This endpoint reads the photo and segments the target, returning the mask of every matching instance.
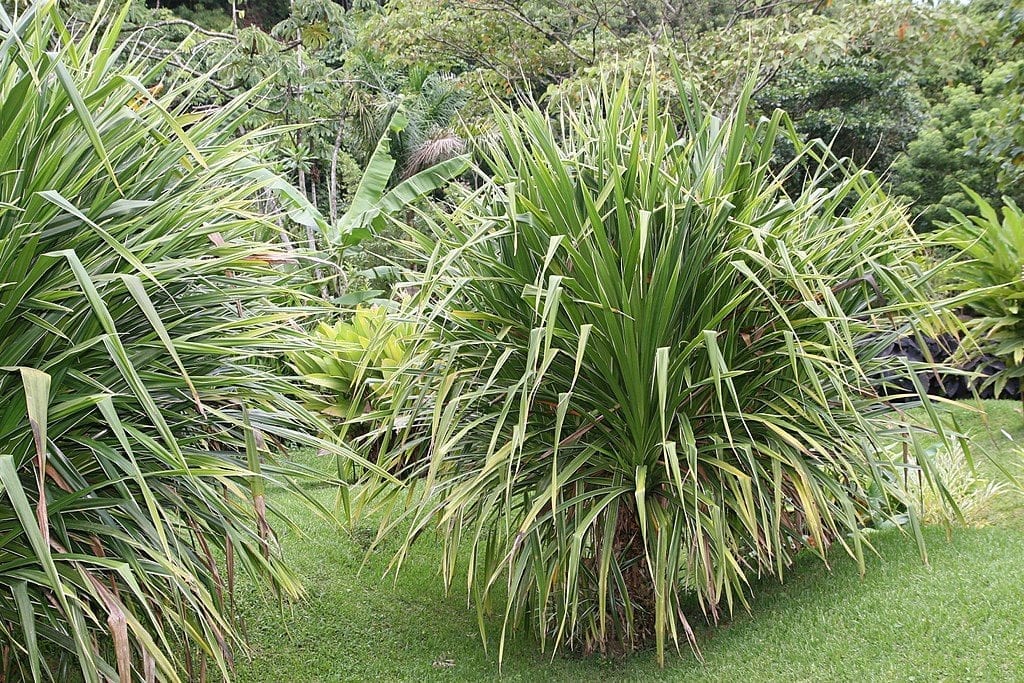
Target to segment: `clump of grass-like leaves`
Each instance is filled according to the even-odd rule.
[[[409,365],[394,376],[392,416],[381,432],[398,434],[387,450],[400,462],[425,430],[429,436],[417,483],[395,499],[393,523],[410,529],[397,566],[420,534],[438,528],[444,539],[443,579],[450,583],[462,571],[481,616],[496,606],[504,614],[502,636],[526,626],[548,643],[604,652],[627,650],[652,637],[662,658],[667,641],[694,641],[689,622],[697,608],[713,620],[745,601],[751,577],[782,574],[798,551],[822,553],[836,544],[861,561],[868,541],[861,530],[872,514],[897,515],[886,503],[906,500],[885,447],[891,438],[912,440],[913,431],[895,430],[878,388],[884,378],[908,371],[901,361],[873,359],[900,332],[907,315],[928,312],[918,301],[917,242],[902,210],[885,195],[873,177],[798,139],[783,113],[750,125],[747,95],[723,119],[682,95],[676,102],[658,102],[655,87],[633,91],[628,84],[588,94],[576,111],[497,111],[498,137],[484,152],[492,178],[457,208],[407,232],[417,294],[412,310],[445,359],[426,368]],[[773,171],[773,148],[783,139],[797,149],[795,160]],[[790,178],[802,179],[796,195],[786,193]]]
[[[942,481],[944,491],[955,503],[955,510],[942,495],[913,473],[908,476],[908,492],[915,504],[922,523],[947,525],[953,523],[971,527],[982,527],[990,524],[995,516],[995,509],[1000,498],[1010,490],[1010,484],[1004,481],[994,481],[982,475],[977,469],[962,444],[955,440],[929,449],[929,458],[933,476]]]
[[[208,668],[227,677],[238,636],[230,596],[237,572],[249,573],[288,596],[300,589],[272,545],[264,493],[268,481],[288,481],[269,454],[276,445],[299,442],[332,448],[304,435],[330,429],[302,407],[295,380],[265,370],[282,350],[306,345],[290,303],[302,297],[294,279],[276,267],[283,255],[263,239],[277,228],[259,213],[256,199],[275,179],[250,161],[251,141],[238,135],[240,103],[200,114],[190,113],[192,82],[157,96],[146,89],[159,79],[127,64],[116,39],[122,16],[72,36],[51,2],[40,1],[14,19],[0,9],[0,347],[0,680],[197,680]]]

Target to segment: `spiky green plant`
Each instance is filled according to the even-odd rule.
[[[229,676],[232,649],[240,643],[230,597],[237,572],[250,574],[288,596],[300,590],[273,546],[264,494],[268,481],[288,481],[269,453],[283,443],[328,445],[305,435],[327,427],[300,406],[299,381],[264,370],[282,350],[306,344],[296,320],[303,311],[282,305],[301,296],[277,266],[283,255],[263,239],[276,229],[259,211],[256,199],[276,179],[250,161],[251,140],[238,136],[240,104],[191,114],[189,84],[158,96],[149,90],[157,76],[124,64],[116,40],[122,16],[73,36],[50,2],[37,2],[16,19],[0,11],[0,354],[0,680],[184,680],[208,669]]]
[[[437,217],[423,216],[427,229],[406,228],[417,296],[407,314],[438,340],[444,360],[424,369],[411,366],[394,375],[393,414],[381,432],[428,430],[429,454],[417,471],[422,481],[410,492],[402,491],[383,530],[409,529],[395,564],[399,569],[418,535],[439,529],[444,542],[443,575],[447,585],[463,572],[484,628],[486,612],[497,606],[502,618],[501,644],[515,630],[527,627],[549,644],[604,651],[628,650],[651,636],[662,659],[667,642],[694,642],[690,621],[701,612],[712,620],[746,601],[752,578],[783,575],[797,552],[841,546],[862,564],[867,543],[862,526],[881,501],[906,500],[884,446],[891,438],[913,441],[913,431],[892,430],[893,417],[876,389],[886,373],[906,373],[899,361],[872,359],[894,338],[907,314],[928,313],[916,294],[925,276],[915,267],[918,244],[901,209],[887,198],[874,178],[799,140],[782,112],[748,126],[749,92],[724,119],[682,95],[677,102],[659,102],[654,77],[650,88],[610,87],[586,95],[579,109],[549,114],[534,107],[495,113],[500,137],[484,153],[494,178],[455,210]],[[782,172],[772,172],[773,147],[785,139],[798,153]],[[799,195],[786,194],[790,177],[804,178]],[[389,450],[401,459],[407,445],[398,437]],[[371,496],[387,496],[388,485],[366,489]]]

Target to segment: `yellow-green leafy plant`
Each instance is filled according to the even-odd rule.
[[[941,495],[914,472],[907,472],[908,490],[919,513],[921,521],[928,524],[959,524],[971,527],[982,527],[992,522],[997,501],[1010,489],[1006,482],[992,480],[979,473],[960,443],[955,440],[928,450],[933,475],[942,481],[946,495]],[[950,498],[956,505],[949,505]]]
[[[952,261],[949,275],[952,285],[960,294],[959,299],[973,315],[965,324],[981,352],[997,356],[1005,363],[1005,368],[991,376],[995,385],[995,395],[1000,395],[1008,379],[1024,377],[1024,212],[1010,197],[1005,197],[1001,212],[976,193],[965,187],[964,190],[975,203],[978,213],[970,216],[951,209],[953,220],[939,235],[942,242],[959,250],[959,256]]]
[[[886,454],[893,420],[879,385],[911,374],[905,362],[877,354],[906,332],[909,318],[929,315],[915,255],[920,246],[902,209],[887,197],[874,177],[799,139],[781,111],[751,126],[749,89],[724,118],[687,97],[687,85],[677,73],[675,101],[659,101],[660,79],[597,88],[571,109],[494,112],[498,134],[483,152],[490,179],[459,206],[405,228],[414,296],[408,307],[423,335],[432,335],[444,362],[428,367],[404,365],[392,376],[392,418],[379,429],[395,439],[378,461],[384,469],[405,456],[404,433],[427,433],[416,486],[398,492],[386,481],[363,490],[376,499],[395,491],[382,531],[408,534],[394,562],[400,567],[421,535],[441,532],[443,581],[464,581],[484,629],[493,610],[501,625],[499,658],[510,633],[529,629],[547,646],[619,653],[651,640],[661,660],[668,644],[694,643],[694,619],[716,620],[747,602],[754,577],[781,577],[801,550],[823,555],[835,545],[863,564],[868,547],[862,525],[879,500],[899,503],[879,513],[896,519],[907,502],[899,471]],[[773,148],[783,141],[797,151],[791,163],[777,170]],[[916,452],[913,426],[894,430]]]
[[[287,355],[305,380],[321,389],[321,396],[310,404],[327,415],[337,418],[353,418],[376,406],[385,405],[394,389],[387,381],[417,350],[415,326],[407,322],[394,324],[388,318],[388,310],[382,306],[361,307],[356,309],[348,320],[341,320],[333,324],[321,322],[311,334],[313,348],[292,352]]]
[[[310,335],[310,348],[291,352],[287,355],[300,376],[318,390],[307,399],[306,406],[323,414],[328,420],[338,437],[359,448],[370,460],[375,460],[382,444],[390,442],[392,435],[379,433],[376,429],[382,417],[391,414],[395,385],[391,378],[399,368],[417,367],[426,368],[430,362],[430,345],[411,323],[390,315],[387,306],[357,307],[349,318],[332,324],[320,322]],[[406,433],[407,452],[404,462],[392,461],[391,472],[398,474],[408,473],[407,463],[418,458],[421,433],[414,437]],[[337,458],[337,475],[343,480],[352,480],[358,470],[348,458]]]

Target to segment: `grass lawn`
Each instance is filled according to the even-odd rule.
[[[957,528],[949,539],[942,528],[925,529],[930,563],[924,565],[912,539],[893,530],[873,535],[879,555],[870,558],[863,580],[852,561],[836,552],[831,570],[809,556],[790,571],[786,583],[761,585],[748,613],[740,611],[729,624],[697,631],[704,660],[701,664],[687,648],[659,670],[653,652],[642,652],[622,661],[542,655],[528,638],[511,643],[500,676],[509,681],[657,680],[770,681],[913,681],[1024,680],[1024,499],[1012,492],[1002,498],[994,525],[977,529]],[[238,663],[239,681],[264,682],[363,680],[485,680],[499,677],[495,648],[485,651],[478,636],[474,608],[467,606],[464,587],[445,597],[440,587],[437,546],[425,541],[397,581],[381,577],[390,556],[386,547],[359,571],[375,528],[368,522],[346,535],[313,515],[296,501],[283,497],[275,502],[301,527],[303,534],[282,533],[285,550],[309,592],[307,601],[282,609],[253,592],[240,594],[254,656]],[[963,410],[955,412],[960,426],[972,434],[975,454],[985,453],[1011,467],[1017,467],[1017,449],[1024,446],[1024,421],[1015,402],[982,402],[985,414]],[[980,463],[984,472],[997,477],[996,468]]]

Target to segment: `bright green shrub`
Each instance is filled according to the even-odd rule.
[[[314,348],[290,353],[289,358],[306,381],[327,391],[311,405],[329,416],[337,418],[353,418],[372,405],[386,403],[393,388],[386,382],[397,368],[407,362],[415,350],[415,328],[411,323],[389,324],[386,308],[378,306],[357,308],[349,321],[340,321],[332,325],[322,321],[312,334]]]
[[[1011,100],[1004,91],[1009,75],[1020,68],[1020,64],[1001,64],[977,87],[962,83],[944,88],[940,101],[933,105],[916,138],[907,145],[905,153],[899,156],[893,166],[894,192],[913,200],[918,230],[933,230],[949,218],[948,209],[970,214],[975,208],[974,201],[962,190],[963,186],[969,187],[989,202],[998,203],[1001,196],[1008,195],[1019,203],[1024,200],[1024,184],[1008,181],[1007,169],[1011,168],[1013,154],[1007,149],[989,149],[987,142],[991,138],[991,131],[1009,126],[1004,110]],[[1008,136],[1002,142],[1009,144]]]
[[[781,578],[797,553],[841,547],[862,562],[867,546],[861,527],[871,514],[895,515],[878,501],[904,498],[882,434],[896,419],[877,392],[883,373],[906,374],[899,360],[874,358],[894,340],[905,317],[928,313],[918,300],[917,242],[900,207],[889,200],[872,176],[851,168],[817,146],[804,146],[781,112],[748,127],[748,97],[725,119],[690,101],[658,102],[656,82],[634,94],[627,79],[620,89],[593,92],[572,110],[496,112],[499,137],[484,153],[494,179],[452,211],[428,220],[424,230],[407,227],[415,312],[423,332],[436,338],[443,364],[403,366],[393,379],[393,417],[381,432],[424,430],[430,438],[417,486],[394,497],[393,528],[408,530],[399,565],[419,535],[438,529],[444,541],[443,576],[449,585],[461,571],[482,617],[493,608],[502,620],[502,638],[525,627],[555,646],[621,652],[652,637],[661,657],[668,642],[693,641],[692,622],[698,612],[713,620],[745,603],[751,580],[764,574]],[[774,147],[784,141],[797,151],[794,162],[776,175]],[[405,453],[401,435],[379,461],[384,468]],[[798,195],[786,194],[792,172],[803,178]],[[391,490],[386,484],[366,489],[371,497]],[[667,111],[685,111],[685,122],[677,123]]]
[[[922,231],[932,230],[949,217],[948,209],[969,212],[974,204],[961,188],[965,185],[988,197],[999,195],[996,186],[999,165],[970,154],[967,139],[971,129],[971,115],[979,109],[984,97],[968,85],[958,84],[943,91],[944,101],[933,106],[917,137],[907,145],[906,153],[898,158],[894,165],[894,192],[905,196],[914,203],[914,209],[918,216],[916,223]]]
[[[303,379],[319,391],[305,403],[308,407],[323,414],[339,437],[360,450],[370,460],[377,460],[382,445],[392,443],[394,434],[376,430],[382,418],[391,413],[394,403],[395,382],[391,381],[398,369],[412,367],[427,368],[433,360],[433,347],[410,322],[397,322],[389,318],[388,309],[382,306],[358,307],[349,319],[332,324],[321,322],[311,335],[312,348],[288,353],[290,360]],[[424,430],[409,431],[406,422],[399,420],[398,431],[405,435],[404,458],[392,457],[388,470],[404,478],[410,474],[408,466],[422,457],[422,441]],[[338,477],[345,481],[357,478],[362,470],[352,467],[350,459],[342,457],[337,460]]]
[[[1,680],[198,680],[201,669],[227,678],[239,637],[230,595],[239,571],[290,597],[300,589],[274,548],[264,491],[268,480],[288,484],[286,473],[269,458],[271,450],[302,443],[342,451],[304,434],[328,428],[302,406],[298,380],[268,372],[282,351],[308,345],[300,327],[302,313],[283,304],[298,297],[295,278],[282,274],[274,264],[290,257],[262,239],[278,229],[258,211],[272,176],[251,161],[252,140],[238,136],[240,103],[198,114],[190,112],[192,83],[157,96],[146,89],[156,83],[154,74],[119,65],[118,19],[103,28],[77,26],[74,39],[50,2],[38,2],[15,22],[0,9],[0,339],[0,643]]]
[[[1024,59],[999,63],[982,81],[981,89],[989,98],[989,107],[972,114],[972,128],[969,141],[972,153],[982,159],[999,164],[999,176],[998,181],[1000,189],[1008,193],[1016,193],[1024,182]]]
[[[1010,197],[1004,197],[1001,212],[975,192],[963,189],[975,203],[978,215],[966,215],[955,210],[949,211],[955,220],[941,232],[941,241],[961,251],[960,257],[953,262],[949,274],[952,286],[962,293],[962,301],[975,316],[966,323],[981,351],[1000,357],[1006,364],[1006,369],[994,376],[997,396],[1008,379],[1024,376],[1024,258],[1024,213]]]

